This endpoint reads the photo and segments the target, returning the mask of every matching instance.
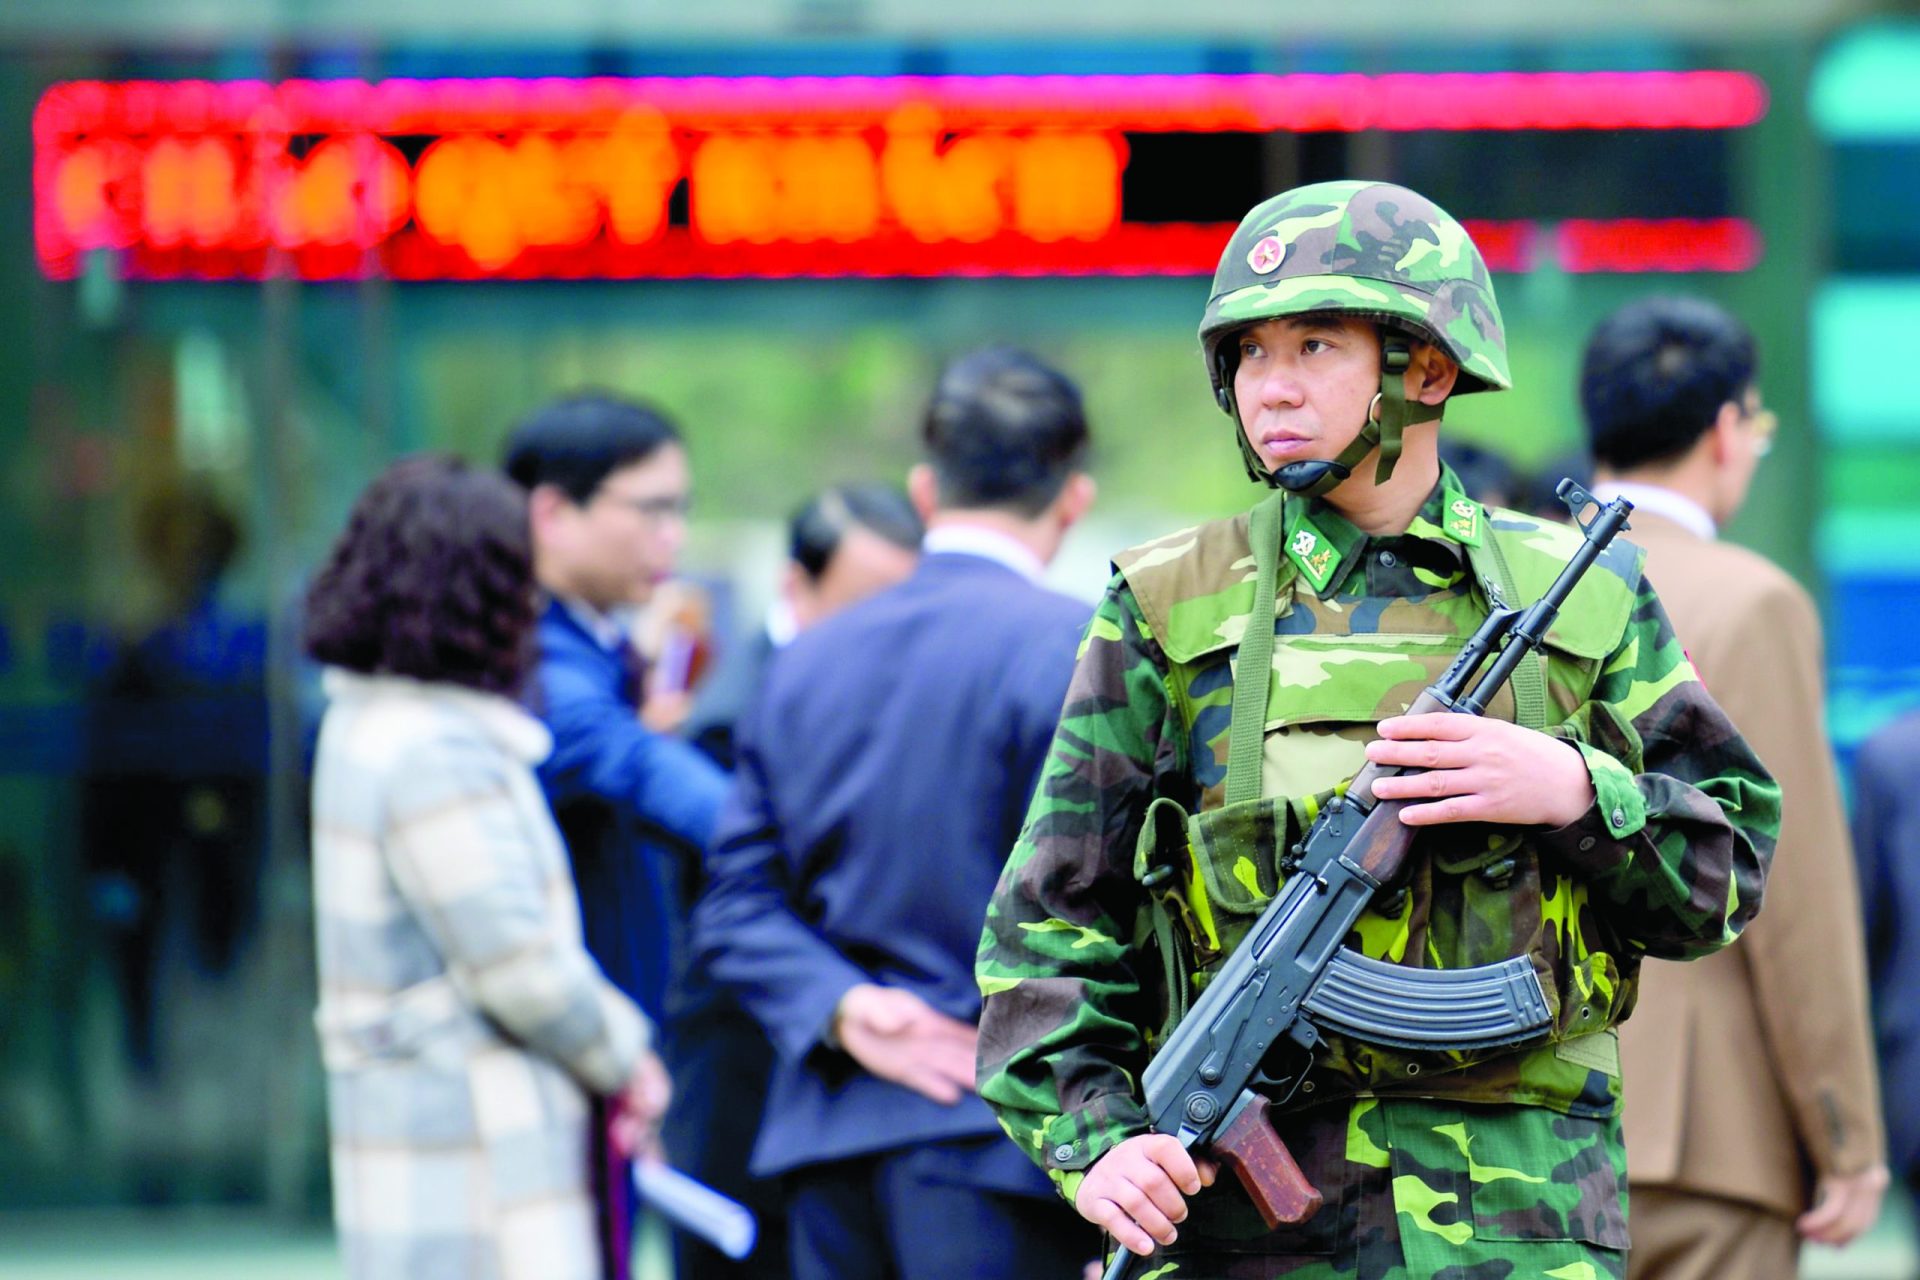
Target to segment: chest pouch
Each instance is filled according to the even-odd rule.
[[[1292,870],[1290,852],[1340,787],[1303,795],[1265,796],[1268,742],[1284,494],[1275,494],[1253,510],[1248,527],[1255,560],[1254,596],[1238,648],[1230,718],[1223,805],[1194,815],[1168,797],[1151,803],[1135,844],[1134,875],[1149,892],[1154,945],[1162,957],[1165,1000],[1158,1040],[1176,1026],[1213,974],[1241,941]],[[1412,876],[1380,893],[1355,927],[1360,954],[1408,970],[1454,970],[1499,963],[1535,950],[1540,926],[1538,870],[1532,851],[1503,829],[1467,824],[1426,833]],[[1513,718],[1530,727],[1545,728],[1549,710],[1544,658],[1520,663],[1509,684]],[[1457,652],[1460,642],[1436,636],[1386,638],[1367,635],[1351,643],[1351,649],[1405,647],[1432,680]],[[1517,596],[1496,539],[1469,550],[1470,564],[1489,601],[1503,603]],[[1371,726],[1376,704],[1309,696],[1313,720]],[[1336,1035],[1330,1058],[1345,1063],[1362,1047]],[[1343,638],[1320,632],[1304,643],[1339,650]],[[1357,765],[1363,743],[1322,743],[1320,747],[1352,752]],[[1462,1057],[1449,1054],[1440,1069],[1461,1065]],[[1293,747],[1314,751],[1305,734]]]

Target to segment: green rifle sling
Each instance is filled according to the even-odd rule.
[[[1515,700],[1515,722],[1528,729],[1543,730],[1547,727],[1549,705],[1543,653],[1537,650],[1516,666],[1508,681]],[[1469,548],[1469,557],[1491,606],[1497,601],[1507,607],[1522,608],[1533,602],[1518,600],[1513,574],[1489,519],[1482,542],[1483,554],[1476,548]]]
[[[1276,492],[1256,506],[1250,516],[1249,535],[1255,559],[1255,594],[1239,646],[1231,714],[1225,802],[1228,806],[1261,796],[1263,742],[1274,645],[1274,613],[1283,524],[1284,492]]]

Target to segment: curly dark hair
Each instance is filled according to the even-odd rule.
[[[531,664],[535,595],[526,495],[507,478],[446,454],[426,454],[403,459],[385,470],[357,500],[344,531],[308,590],[305,643],[314,659],[367,674],[395,674],[427,681],[446,681],[508,696],[517,693]]]

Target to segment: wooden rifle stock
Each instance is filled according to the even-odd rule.
[[[1210,1147],[1239,1179],[1269,1229],[1304,1222],[1320,1209],[1324,1200],[1320,1192],[1309,1182],[1275,1130],[1270,1115],[1271,1101],[1259,1095],[1242,1109],[1238,1118],[1222,1131]]]

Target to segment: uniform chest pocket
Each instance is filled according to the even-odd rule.
[[[1276,637],[1263,744],[1263,792],[1271,796],[1304,796],[1330,790],[1354,775],[1365,762],[1365,746],[1376,737],[1379,720],[1402,714],[1427,686],[1435,682],[1457,655],[1461,640],[1445,635],[1363,634]],[[1503,689],[1487,713],[1496,718],[1511,718],[1514,709],[1511,694]]]
[[[1299,725],[1366,724],[1369,728],[1380,720],[1403,713],[1426,687],[1435,682],[1457,656],[1466,638],[1452,634],[1365,634],[1278,636],[1274,642],[1273,676],[1267,696],[1267,731]],[[1510,687],[1500,689],[1486,714],[1493,719],[1513,720],[1514,702]]]
[[[1626,1249],[1624,1148],[1617,1118],[1595,1119],[1564,1115],[1544,1107],[1514,1105],[1481,1107],[1417,1099],[1397,1099],[1383,1103],[1403,1239],[1432,1237],[1458,1247],[1468,1242],[1575,1242],[1618,1250]]]

